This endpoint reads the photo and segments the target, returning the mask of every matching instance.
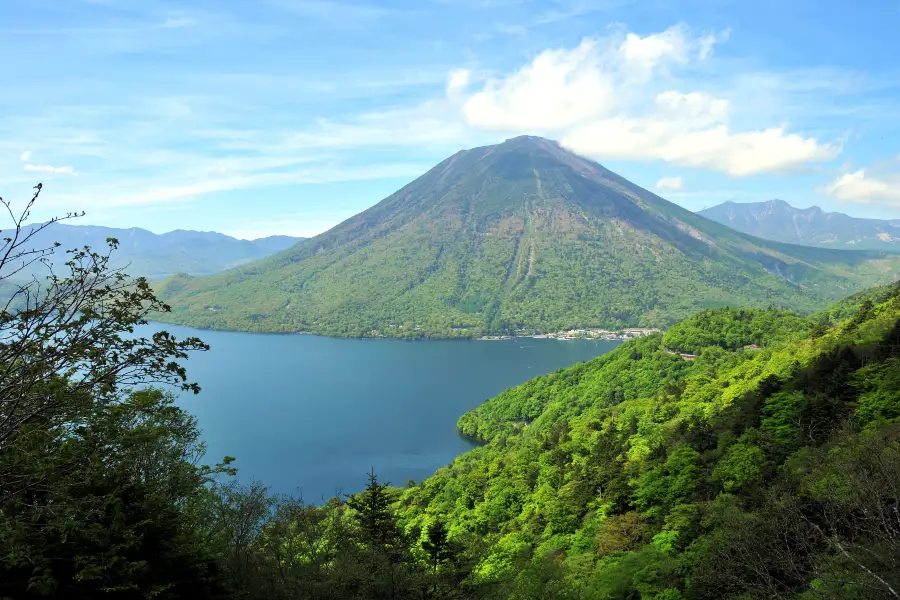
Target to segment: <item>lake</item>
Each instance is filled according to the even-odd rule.
[[[202,386],[200,395],[185,394],[179,403],[197,417],[208,447],[207,463],[216,463],[225,455],[235,456],[240,478],[262,480],[276,492],[298,494],[315,503],[339,493],[359,492],[371,467],[381,480],[404,486],[408,479],[420,481],[474,445],[456,432],[455,424],[460,415],[500,392],[533,377],[604,354],[620,343],[613,341],[526,339],[495,341],[418,341],[337,339],[306,335],[275,335],[211,331],[155,323],[140,328],[140,336],[165,329],[179,337],[197,336],[212,346],[209,352],[194,354],[187,363],[189,378]]]

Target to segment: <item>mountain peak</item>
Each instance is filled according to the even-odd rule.
[[[531,135],[523,135],[509,138],[498,144],[471,149],[470,151],[486,151],[489,153],[523,152],[531,154],[545,154],[561,158],[565,158],[576,157],[577,155],[562,147],[560,143],[554,140]]]
[[[787,202],[778,198],[774,198],[764,203],[773,206],[777,206],[779,207],[793,209],[793,207]]]
[[[525,152],[532,154],[546,154],[566,162],[574,159],[595,165],[598,164],[583,157],[564,147],[558,141],[533,135],[522,135],[507,139],[500,143],[471,149],[462,152],[484,152],[488,153]]]
[[[562,169],[592,180],[603,181],[604,185],[613,184],[631,187],[645,194],[646,191],[625,180],[596,162],[579,155],[563,146],[557,141],[533,135],[523,135],[508,139],[498,144],[480,147],[464,151],[445,161],[442,165],[454,164],[458,167],[469,168],[474,166],[466,162],[457,160],[461,155],[476,158],[480,168],[501,171],[510,177],[515,176],[522,177],[552,170]]]
[[[542,146],[545,144],[549,144],[559,146],[559,142],[538,136],[530,135],[522,135],[511,138],[508,138],[498,146],[513,145],[527,145]]]
[[[511,138],[507,138],[504,143],[532,141],[544,140],[546,139],[539,136],[537,136],[526,134],[522,134],[524,135],[515,136]]]

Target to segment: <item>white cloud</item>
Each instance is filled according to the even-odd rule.
[[[867,174],[866,169],[860,169],[854,172],[842,175],[825,187],[825,193],[839,201],[860,204],[871,204],[895,207],[900,207],[900,173],[887,173],[876,175]]]
[[[764,123],[758,128],[737,128],[732,125],[734,108],[730,99],[700,91],[679,91],[673,73],[676,68],[688,69],[709,58],[716,43],[727,38],[728,34],[693,36],[688,28],[679,24],[659,33],[642,36],[631,32],[605,39],[585,39],[576,48],[545,50],[523,67],[503,78],[488,79],[481,88],[463,100],[463,113],[469,125],[489,131],[545,134],[560,138],[563,145],[582,154],[601,159],[661,160],[675,165],[716,170],[736,177],[798,169],[807,163],[830,160],[841,152],[841,143],[829,143],[788,131],[783,124]]]
[[[61,166],[57,167],[48,165],[42,165],[24,164],[24,170],[31,172],[39,172],[57,174],[76,174],[72,166]]]
[[[690,119],[696,124],[712,124],[726,121],[731,111],[731,103],[727,100],[713,97],[705,93],[695,92],[685,94],[674,91],[668,91],[657,94],[655,102],[659,115],[664,118],[679,119]]]
[[[682,26],[676,26],[659,33],[642,37],[634,33],[628,33],[618,49],[622,68],[636,80],[645,81],[651,77],[656,70],[675,64],[686,64],[690,59],[693,52],[697,49],[697,59],[703,59],[708,53],[716,38],[702,38],[706,41],[702,44],[691,39],[686,28]]]
[[[585,120],[609,110],[613,104],[612,85],[596,66],[596,41],[586,40],[573,50],[546,50],[517,72],[502,80],[493,79],[486,82],[484,89],[466,100],[463,109],[468,124],[490,130],[515,131],[526,129],[542,131],[559,129]]]
[[[671,66],[698,60],[702,49],[705,55],[714,38],[704,38],[704,44],[690,37],[689,30],[683,26],[674,26],[660,33],[642,37],[632,33],[607,40],[586,38],[574,49],[549,49],[538,54],[532,61],[506,77],[488,79],[481,90],[465,100],[463,112],[470,125],[491,130],[507,131],[536,130],[551,132],[607,114],[625,103],[630,87],[644,83],[656,76],[666,73]]]
[[[24,162],[28,162],[30,158],[32,153],[31,151],[25,151],[20,154],[20,160]]]
[[[449,73],[447,84],[447,94],[451,95],[462,90],[469,85],[471,78],[471,72],[466,69],[455,69]]]
[[[657,181],[655,185],[656,189],[664,191],[680,191],[685,189],[685,185],[681,176],[674,176],[672,177],[663,177]]]
[[[699,48],[699,56],[701,60],[707,59],[711,54],[714,48],[717,43],[727,41],[731,33],[731,29],[727,29],[718,35],[712,34],[708,34],[702,37],[698,40]]]
[[[689,119],[673,120],[658,117],[604,120],[582,127],[562,140],[563,145],[579,153],[595,156],[637,160],[661,160],[675,165],[720,171],[737,178],[762,173],[794,170],[809,162],[831,160],[841,151],[838,146],[820,143],[815,139],[787,133],[781,128],[772,128],[759,131],[733,132],[724,124],[708,127],[696,127],[696,122]]]

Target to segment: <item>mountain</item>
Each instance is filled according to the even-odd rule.
[[[121,229],[96,226],[54,223],[36,234],[32,239],[31,246],[37,248],[47,247],[55,241],[61,244],[53,258],[53,263],[58,266],[67,260],[65,250],[89,246],[96,251],[106,251],[106,239],[110,237],[116,238],[120,244],[109,262],[116,267],[127,267],[128,274],[155,279],[163,278],[179,273],[198,275],[214,273],[282,251],[304,239],[286,236],[273,236],[252,240],[237,239],[220,233],[183,230],[177,230],[162,234],[156,234],[144,229],[137,228]],[[26,234],[38,225],[25,225]]]
[[[867,285],[892,281],[900,272],[900,257],[883,253],[817,249],[760,240],[704,218],[652,194],[599,165],[540,137],[522,136],[497,145],[461,151],[379,203],[326,232],[266,259],[206,278],[177,277],[160,286],[159,291],[174,310],[161,318],[198,327],[258,331],[304,331],[339,336],[468,337],[524,330],[547,331],[577,326],[663,326],[703,308],[727,305],[769,306],[811,310]]]
[[[249,241],[264,254],[274,254],[290,247],[306,238],[281,235],[274,235]]]
[[[876,249],[900,252],[900,220],[884,220],[857,218],[841,213],[824,211],[816,206],[804,209],[796,208],[784,201],[776,199],[764,202],[748,203],[728,202],[699,211],[700,215],[746,233],[766,239],[788,243],[839,248]]]

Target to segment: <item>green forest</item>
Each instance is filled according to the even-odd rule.
[[[270,493],[263,483],[241,482],[232,456],[207,463],[196,420],[175,404],[171,390],[199,391],[182,364],[189,354],[208,348],[199,338],[177,339],[166,333],[136,338],[133,327],[168,309],[143,279],[132,279],[109,265],[109,252],[69,251],[68,273],[22,289],[17,305],[0,313],[0,598],[152,599],[584,599],[617,600],[888,599],[900,595],[900,284],[868,290],[807,318],[774,309],[710,309],[656,335],[627,342],[599,358],[534,379],[499,395],[459,418],[459,430],[485,442],[421,482],[394,488],[372,473],[362,492],[316,505]],[[32,260],[15,233],[9,237],[0,275],[17,260]],[[686,361],[676,350],[696,355]]]

